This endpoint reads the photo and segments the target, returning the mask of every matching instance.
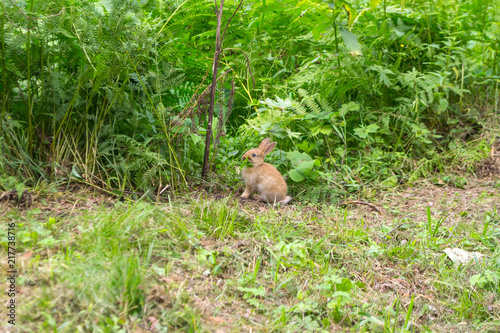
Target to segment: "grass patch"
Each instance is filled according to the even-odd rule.
[[[114,201],[85,192],[56,195],[39,196],[31,207],[21,210],[6,202],[2,203],[1,220],[16,223],[19,313],[16,327],[21,332],[43,331],[58,332],[177,331],[299,331],[335,330],[388,332],[459,331],[495,331],[500,323],[499,279],[500,275],[500,216],[497,210],[499,190],[493,183],[471,184],[467,190],[431,185],[378,194],[373,199],[384,211],[383,216],[367,206],[350,206],[343,208],[325,203],[317,205],[296,203],[282,208],[229,197],[218,199],[202,196],[180,198],[168,203],[126,202]],[[484,259],[456,266],[442,252],[448,247],[484,253]],[[6,230],[4,222],[1,231],[2,250],[6,250]]]

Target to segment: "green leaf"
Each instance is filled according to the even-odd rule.
[[[319,134],[331,135],[329,134],[331,134],[333,130],[331,126],[330,125],[326,125],[324,126],[321,124],[319,124],[319,125],[311,129],[311,135],[316,136]]]
[[[376,8],[380,2],[382,0],[370,0],[369,4],[371,9],[373,10],[376,9]]]
[[[311,161],[304,161],[300,163],[296,166],[295,167],[298,172],[306,177],[309,176],[314,166],[315,161],[313,160],[309,160]]]
[[[336,308],[338,305],[342,306],[351,302],[352,299],[349,293],[342,291],[335,291],[332,296],[332,300],[327,304],[327,308],[332,309]]]
[[[304,161],[309,161],[313,159],[306,153],[300,153],[299,151],[295,150],[296,151],[291,151],[287,152],[286,156],[288,160],[289,160],[293,163],[292,164],[296,165]]]
[[[326,135],[330,135],[332,133],[333,129],[330,125],[326,125],[326,126],[321,127],[319,131],[321,131],[319,132]]]
[[[60,240],[56,240],[53,236],[48,236],[50,237],[45,238],[39,242],[37,243],[40,245],[46,246],[50,246],[56,244],[60,242]]]
[[[254,307],[259,308],[260,304],[260,302],[258,300],[254,299],[247,299],[246,301],[251,305],[256,306]]]
[[[203,138],[199,135],[192,133],[188,136],[190,136],[192,140],[195,145],[199,144],[203,144]]]
[[[300,163],[293,169],[289,171],[289,175],[292,180],[296,182],[299,182],[303,180],[307,177],[314,176],[316,179],[318,175],[313,173],[312,170],[315,162],[316,161],[313,160],[309,161],[305,161]]]
[[[74,165],[72,166],[71,175],[72,177],[80,180],[84,180],[83,179],[79,174],[76,169],[76,166]]]
[[[370,133],[376,133],[379,127],[377,124],[371,124],[367,126],[362,126],[358,128],[354,129],[355,134],[361,138],[363,139],[367,138]]]
[[[341,116],[343,116],[348,113],[346,112],[352,111],[356,111],[360,109],[360,105],[354,102],[350,102],[347,104],[343,104],[340,109],[339,112]]]
[[[361,46],[358,41],[357,36],[348,30],[342,27],[340,27],[340,32],[342,36],[345,45],[350,51],[360,55],[362,54],[361,47]]]
[[[297,144],[296,143],[297,148],[305,152],[309,152],[317,146],[317,144],[315,143],[310,144],[308,141],[303,141]]]
[[[61,28],[56,28],[55,31],[58,31],[56,32],[60,33],[65,36],[65,37],[74,39],[76,38],[72,33],[65,29]]]
[[[292,101],[288,98],[284,99],[284,100],[279,97],[276,97],[276,101],[269,99],[271,98],[267,98],[263,101],[260,101],[260,103],[268,105],[271,108],[276,108],[284,110],[284,109],[291,108],[293,105]]]
[[[457,178],[454,182],[455,187],[462,189],[464,189],[466,184],[467,184],[467,180],[463,177],[458,177],[460,178]]]
[[[24,183],[17,183],[15,186],[16,192],[17,190],[18,200],[20,200],[24,191],[25,186]]]
[[[366,128],[369,133],[376,133],[379,128],[380,127],[376,124],[371,124],[366,127]]]
[[[494,271],[489,270],[485,270],[482,274],[477,274],[470,277],[469,282],[472,286],[476,286],[477,285],[479,287],[484,288],[488,286],[493,286],[497,284],[500,278],[500,274],[499,274]]]
[[[289,138],[293,140],[293,139],[297,139],[300,138],[301,133],[299,132],[294,132],[288,128],[285,129],[285,130]]]
[[[251,166],[251,164],[248,159],[249,158],[245,158],[242,162],[240,166],[242,170],[243,169],[244,169],[250,166]]]
[[[343,2],[344,9],[346,10],[348,17],[348,23],[349,27],[351,27],[355,20],[357,16],[357,14],[356,12],[349,3],[345,2]]]
[[[390,87],[392,84],[388,75],[389,74],[393,75],[395,73],[394,72],[387,68],[385,68],[379,65],[368,66],[367,70],[372,70],[378,73],[379,77],[379,82],[380,82],[384,83],[387,87]]]
[[[290,170],[288,174],[289,174],[290,179],[291,179],[295,182],[300,182],[304,180],[305,178],[301,175],[294,169]]]
[[[238,290],[246,293],[246,295],[244,295],[244,298],[246,298],[250,296],[250,295],[257,296],[265,296],[266,294],[266,292],[263,287],[256,288],[238,287]]]
[[[448,108],[448,101],[445,99],[441,98],[439,101],[439,105],[437,109],[437,112],[438,114],[443,112],[444,111]]]
[[[113,9],[113,1],[109,0],[102,0],[97,3],[99,4],[105,9],[106,13],[111,13]]]
[[[287,159],[291,161],[291,162],[295,169],[290,170],[289,173],[290,178],[294,181],[297,182],[303,181],[305,178],[310,176],[315,163],[315,161],[309,155],[305,153],[301,153],[298,151],[291,151],[286,154]]]
[[[383,249],[378,245],[377,244],[374,244],[368,249],[367,254],[369,256],[376,257],[384,253]]]
[[[391,86],[391,82],[386,73],[384,72],[380,72],[379,75],[379,80],[384,83],[387,87],[389,87]]]
[[[397,186],[398,182],[398,178],[396,176],[392,176],[390,177],[385,179],[381,184],[382,186],[389,187],[393,187]]]

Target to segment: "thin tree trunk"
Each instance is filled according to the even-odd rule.
[[[209,158],[210,148],[212,136],[212,125],[214,110],[217,75],[219,62],[219,58],[221,51],[221,25],[222,15],[224,0],[221,0],[219,8],[217,8],[217,0],[215,0],[217,20],[216,37],[216,44],[213,65],[212,85],[210,95],[210,103],[208,112],[207,127],[204,156],[203,164],[202,169],[202,179],[206,179],[209,169]]]

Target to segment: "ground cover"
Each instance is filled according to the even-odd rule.
[[[481,179],[468,179],[463,188],[449,185],[439,179],[418,183],[413,187],[397,188],[365,194],[364,198],[345,198],[346,203],[360,199],[373,205],[350,204],[340,207],[338,203],[302,204],[299,197],[289,206],[277,207],[220,193],[210,195],[200,192],[157,203],[124,200],[76,186],[67,189],[53,185],[40,186],[38,191],[24,192],[20,202],[13,192],[4,192],[1,201],[2,249],[5,253],[6,223],[16,223],[18,330],[22,332],[43,331],[63,332],[88,331],[116,332],[217,331],[374,331],[495,332],[500,326],[499,279],[500,275],[500,217],[498,210],[500,191],[498,178],[489,177]],[[480,252],[484,257],[456,266],[444,252],[447,247]],[[7,271],[7,262],[2,260],[2,274]],[[12,326],[3,324],[5,331],[14,331]],[[5,293],[1,295],[3,305],[8,300]]]

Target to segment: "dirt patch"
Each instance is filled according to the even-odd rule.
[[[489,211],[500,202],[500,188],[495,177],[481,179],[469,181],[467,185],[462,189],[452,186],[438,186],[427,182],[420,184],[416,187],[409,187],[405,189],[397,189],[381,193],[375,198],[360,200],[371,205],[353,203],[345,206],[351,220],[363,219],[365,226],[378,225],[391,225],[404,219],[415,221],[427,221],[427,206],[430,210],[432,220],[447,216],[442,226],[455,225],[457,221],[469,220],[473,221],[483,217]],[[380,212],[373,208],[378,207]]]
[[[71,216],[78,216],[105,207],[109,208],[113,207],[118,200],[115,196],[100,193],[92,188],[79,186],[71,187],[67,188],[45,189],[37,191],[33,189],[26,189],[19,198],[15,190],[0,193],[0,220],[6,217],[13,212],[17,212],[23,215],[27,212],[32,212],[37,215],[39,219],[43,219],[52,217],[60,219]]]
[[[409,188],[400,193],[400,198],[388,203],[388,208],[394,213],[393,217],[427,219],[427,207],[430,207],[432,219],[441,216],[448,216],[443,225],[452,224],[458,220],[466,218],[480,217],[490,210],[498,200],[499,196],[499,188],[495,186],[495,180],[491,179],[482,179],[470,182],[464,189],[448,186],[444,187],[429,185],[415,189]]]
[[[489,157],[478,163],[475,169],[475,172],[478,177],[482,178],[500,175],[500,137],[497,137],[494,144],[492,145]]]
[[[4,202],[18,207],[22,209],[25,209],[31,206],[33,202],[34,197],[32,193],[28,191],[19,192],[16,190],[9,190],[11,191],[6,191],[1,194],[0,195],[0,202]]]
[[[480,177],[488,177],[500,175],[500,157],[496,156],[492,156],[488,158],[479,163],[476,168],[476,174]]]

